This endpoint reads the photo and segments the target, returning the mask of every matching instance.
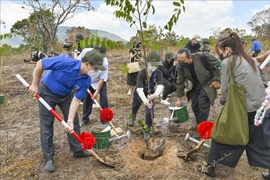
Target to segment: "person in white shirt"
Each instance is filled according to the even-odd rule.
[[[82,57],[84,57],[84,54],[90,51],[96,50],[100,52],[103,56],[103,63],[102,65],[107,68],[106,69],[105,71],[99,71],[98,69],[98,73],[93,72],[94,76],[90,75],[91,79],[91,85],[89,88],[95,99],[96,99],[99,93],[100,101],[100,106],[103,108],[108,108],[107,88],[108,72],[108,60],[106,56],[106,48],[104,47],[96,47],[94,48],[86,48],[82,51],[78,57],[78,60],[81,60]],[[91,115],[94,101],[93,101],[88,93],[86,93],[84,97],[83,105],[83,109],[82,126],[90,124],[90,120],[89,116]],[[100,119],[101,123],[104,123],[102,119]]]

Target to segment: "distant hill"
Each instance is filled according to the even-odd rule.
[[[128,41],[112,33],[110,33],[106,31],[99,30],[93,29],[89,29],[91,33],[97,33],[98,36],[102,38],[106,38],[111,40],[114,41],[123,41],[124,43],[128,42]],[[66,31],[72,27],[64,26],[59,26],[57,34],[59,41],[64,41],[67,37]]]
[[[99,37],[104,38],[111,39],[109,40],[116,41],[124,41],[122,42],[127,43],[128,41],[112,33],[110,33],[106,31],[91,29],[89,30],[93,33],[96,33]],[[22,37],[18,36],[14,36],[14,37],[1,40],[1,45],[6,44],[7,44],[13,47],[17,47],[21,44],[24,44],[23,40],[22,42]],[[64,26],[60,26],[58,27],[57,36],[59,41],[64,41],[67,37],[66,31],[72,27]]]

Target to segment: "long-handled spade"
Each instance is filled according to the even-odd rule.
[[[115,133],[113,133],[117,136],[119,135],[116,133],[120,133],[124,131],[120,128],[115,128],[115,127],[112,123],[111,121],[113,116],[114,115],[110,116],[106,116],[106,114],[113,114],[111,110],[107,108],[105,108],[103,109],[98,102],[94,97],[90,90],[88,88],[87,91],[89,94],[91,98],[99,108],[100,110],[100,116],[102,117],[102,116],[106,118],[102,118],[101,119],[109,123],[112,128],[113,129]]]
[[[97,159],[97,160],[103,164],[108,166],[114,168],[114,165],[110,164],[106,162],[93,151],[92,149],[96,142],[95,137],[90,133],[88,133],[82,132],[80,136],[74,131],[73,130],[71,134],[81,143],[83,151],[84,150],[88,150],[90,151],[92,156]],[[67,128],[69,127],[67,123],[56,113],[44,99],[37,94],[36,96],[37,100],[43,104],[48,110],[63,126]],[[17,79],[20,80],[23,85],[28,89],[29,89],[29,84],[18,74],[16,74]]]

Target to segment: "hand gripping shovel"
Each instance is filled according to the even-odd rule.
[[[106,122],[108,122],[114,131],[114,135],[118,136],[117,132],[118,133],[120,133],[124,131],[120,128],[115,128],[115,127],[112,123],[111,121],[113,117],[113,114],[112,110],[108,109],[110,108],[105,108],[103,109],[94,97],[90,90],[88,88],[87,91],[89,94],[91,98],[99,108],[100,110],[100,115],[101,119],[105,121]],[[110,115],[111,113],[112,115]]]
[[[82,132],[80,136],[74,131],[72,131],[71,134],[81,143],[83,151],[84,150],[89,150],[94,158],[95,158],[101,163],[114,168],[114,166],[105,162],[102,158],[97,155],[92,149],[96,142],[95,138],[91,133],[83,132]],[[63,126],[67,128],[69,127],[67,123],[56,113],[44,99],[37,94],[36,96],[37,100],[43,104],[53,116],[57,118],[57,119]],[[28,89],[29,89],[29,84],[18,74],[16,74],[17,79],[20,80],[23,85]]]

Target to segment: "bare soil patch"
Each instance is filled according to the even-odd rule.
[[[14,77],[18,72],[29,84],[32,79],[32,71],[35,65],[25,64],[22,60],[23,58],[19,56],[0,57],[4,59],[3,74],[3,86],[0,88],[5,95],[5,103],[0,106],[0,161],[1,165],[0,172],[0,179],[87,179],[91,180],[114,179],[120,180],[143,179],[163,180],[188,179],[208,179],[203,175],[197,173],[196,168],[198,164],[204,164],[207,160],[209,150],[203,147],[198,153],[193,154],[191,160],[185,161],[177,156],[178,153],[185,152],[196,146],[193,142],[184,141],[184,138],[187,133],[194,134],[189,129],[195,122],[193,114],[191,110],[190,103],[187,104],[189,115],[189,119],[186,123],[178,124],[170,123],[167,134],[163,135],[158,132],[155,138],[159,139],[166,138],[165,150],[162,156],[152,161],[142,159],[141,154],[145,151],[146,145],[142,138],[142,131],[138,124],[134,127],[128,128],[127,123],[131,108],[132,97],[127,95],[126,77],[118,67],[121,64],[125,64],[127,57],[119,55],[109,55],[109,70],[108,93],[110,107],[114,113],[113,124],[117,127],[121,127],[125,132],[130,129],[133,136],[132,140],[128,141],[124,139],[112,142],[108,148],[101,150],[94,150],[104,159],[114,163],[116,166],[113,170],[101,164],[93,157],[80,159],[74,159],[70,150],[65,132],[61,124],[55,119],[54,133],[55,155],[56,171],[53,173],[48,173],[43,170],[44,162],[40,146],[40,138],[38,111],[38,106],[36,101],[28,96],[25,87]],[[260,174],[263,170],[249,166],[245,155],[244,154],[235,169],[229,168],[219,165],[217,169],[218,179],[259,179]],[[164,117],[170,117],[170,111],[167,106],[160,104],[160,100],[156,100],[155,115],[155,121],[160,121]],[[98,118],[99,110],[95,109],[90,117],[91,121],[91,125],[82,127],[81,131],[90,131],[91,126],[98,123]],[[209,119],[213,121],[217,116],[221,108],[217,99],[214,107],[212,107]],[[144,109],[142,106],[137,115],[137,119],[144,119]],[[174,102],[177,100],[174,94],[169,101]],[[82,113],[82,107],[80,107],[79,112],[80,118]],[[205,142],[210,145],[210,139]],[[157,132],[162,129],[156,128]],[[58,108],[57,111],[62,116]]]

